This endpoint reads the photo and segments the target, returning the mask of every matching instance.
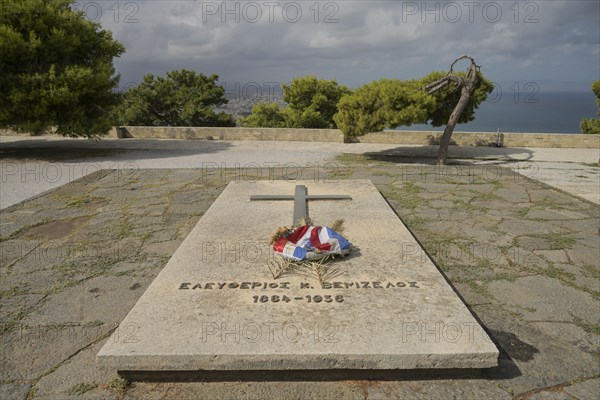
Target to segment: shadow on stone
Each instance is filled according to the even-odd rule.
[[[483,375],[483,378],[492,380],[509,379],[522,375],[518,367],[513,361],[513,359],[527,362],[532,360],[535,354],[539,352],[537,348],[518,339],[516,335],[508,332],[492,330],[487,330],[488,334],[500,351],[497,367],[486,370]]]
[[[512,333],[493,330],[489,332],[492,339],[501,351],[501,357],[503,352],[512,359],[528,362],[534,358],[534,354],[539,353],[539,350],[533,346],[520,340],[517,336]]]
[[[113,160],[117,158],[126,159],[127,162],[135,164],[136,160],[166,158],[218,153],[230,148],[233,144],[222,141],[196,140],[165,140],[139,139],[132,141],[125,140],[121,141],[111,140],[87,141],[72,139],[64,139],[52,140],[40,139],[38,140],[19,140],[12,142],[2,143],[0,150],[0,155],[3,159],[18,160],[35,160],[53,162],[72,162],[83,159],[105,160]]]
[[[388,370],[344,370],[340,369],[316,370],[260,370],[226,371],[205,370],[193,371],[117,371],[120,376],[130,381],[165,382],[227,382],[231,381],[244,382],[271,382],[275,381],[288,382],[295,382],[310,381],[314,382],[325,381],[335,381],[358,380],[382,381],[427,380],[450,379],[477,379],[486,376],[485,369],[454,369]]]
[[[47,240],[54,240],[62,238],[70,234],[89,220],[92,216],[82,216],[71,219],[52,221],[29,228],[24,233],[24,237],[39,238],[43,238]]]
[[[451,159],[470,159],[474,158],[483,159],[502,160],[507,162],[526,161],[533,158],[533,153],[530,149],[524,148],[499,148],[486,146],[466,147],[451,146],[449,150],[449,157],[447,164],[461,163]],[[435,165],[437,156],[438,146],[432,145],[424,146],[398,147],[377,152],[365,153],[366,160],[369,160],[396,163],[411,164],[428,164]],[[519,154],[518,158],[512,157]]]

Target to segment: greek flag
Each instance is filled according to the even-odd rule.
[[[346,255],[350,250],[350,242],[340,234],[327,227],[305,225],[297,228],[292,234],[280,237],[273,246],[276,253],[286,258],[297,261],[308,260],[314,260],[322,258],[328,255]]]

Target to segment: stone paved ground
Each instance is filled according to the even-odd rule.
[[[443,168],[419,164],[399,164],[392,156],[384,159],[359,155],[343,155],[337,167],[318,171],[321,179],[369,178],[373,181],[487,329],[501,350],[500,366],[480,375],[456,379],[404,379],[394,373],[371,380],[308,381],[302,378],[286,380],[251,379],[178,383],[122,381],[113,371],[97,367],[94,356],[230,179],[252,179],[269,176],[267,170],[253,170],[244,177],[231,170],[209,175],[193,169],[100,171],[41,196],[0,211],[0,298],[0,398],[61,399],[311,398],[408,399],[454,398],[595,399],[600,385],[600,235],[598,206],[497,166],[453,165]],[[283,171],[274,170],[272,177],[281,178]]]
[[[342,153],[392,155],[405,160],[423,159],[430,164],[437,153],[438,146],[405,145],[362,143],[345,144],[316,142],[185,140],[134,139],[105,139],[98,141],[68,138],[52,135],[37,137],[0,135],[0,171],[2,187],[0,194],[0,209],[70,182],[87,174],[102,169],[137,169],[200,168],[211,169],[215,166],[231,168],[253,166],[272,167],[277,164],[294,166],[318,163],[322,165],[330,162]],[[600,149],[542,148],[498,148],[482,146],[474,147],[450,146],[449,158],[477,163],[490,163],[507,166],[552,186],[600,204],[600,173],[597,167],[600,156]]]

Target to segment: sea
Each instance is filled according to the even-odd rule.
[[[574,92],[542,91],[535,86],[522,85],[521,87],[504,87],[503,91],[496,90],[490,94],[485,102],[480,105],[475,114],[475,120],[464,124],[457,125],[455,131],[478,132],[497,132],[538,133],[558,133],[573,134],[580,133],[579,125],[583,118],[592,118],[597,116],[598,110],[595,96],[591,90]],[[237,117],[244,117],[250,114],[253,106],[259,101],[276,102],[281,106],[285,106],[280,89],[267,96],[262,92],[262,96],[243,96],[233,91],[227,96],[229,103],[221,107],[216,111],[224,111],[232,114]],[[395,130],[410,130],[443,131],[444,126],[434,127],[424,124],[398,127]]]
[[[592,118],[598,115],[598,107],[595,101],[595,95],[591,92],[531,92],[525,93],[507,92],[500,96],[492,96],[478,107],[475,114],[475,120],[465,124],[458,124],[454,131],[477,132],[498,132],[539,133],[556,133],[573,134],[580,133],[579,125],[583,118]],[[444,126],[438,127],[422,124],[405,127],[398,127],[397,130],[427,130],[443,131]]]

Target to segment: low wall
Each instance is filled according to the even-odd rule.
[[[341,131],[330,129],[259,128],[221,128],[199,127],[158,127],[129,126],[120,128],[113,128],[108,136],[123,138],[149,138],[201,140],[221,140],[234,141],[238,140],[332,142],[342,143],[344,140]],[[503,133],[503,147],[572,148],[600,148],[600,135],[577,134],[529,133]],[[421,145],[437,145],[442,132],[424,131],[400,131],[386,130],[386,131],[371,133],[359,138],[358,142],[367,143]],[[459,146],[488,146],[497,142],[497,132],[465,132],[455,131],[452,136],[451,144]]]
[[[196,127],[160,127],[128,126],[120,128],[113,128],[110,133],[110,136],[124,138],[151,138],[174,139],[185,139],[224,140],[228,141],[245,140],[268,141],[303,141],[326,142],[343,142],[343,135],[339,130],[323,129],[304,129],[282,128],[240,128]]]
[[[600,135],[576,134],[534,133],[502,133],[502,142],[504,147],[571,148],[600,148]],[[423,145],[428,144],[433,145],[438,144],[442,134],[441,132],[422,131],[382,131],[384,132],[371,133],[359,139],[361,143],[377,143],[408,144]],[[488,146],[497,142],[497,133],[487,132],[465,132],[455,131],[452,136],[450,144],[460,146]]]

